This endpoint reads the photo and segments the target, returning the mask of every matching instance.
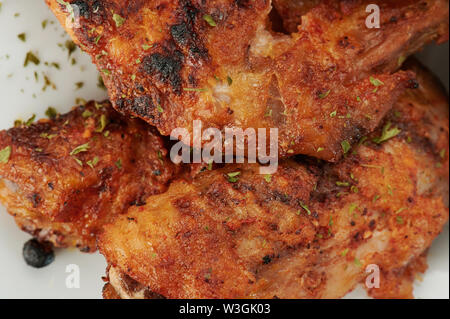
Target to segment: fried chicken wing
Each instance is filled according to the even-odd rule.
[[[0,164],[0,201],[14,217],[20,228],[43,241],[49,241],[58,247],[76,246],[82,250],[93,252],[96,248],[96,236],[104,223],[110,222],[113,217],[124,212],[131,206],[144,204],[147,197],[163,191],[177,169],[166,157],[167,152],[158,133],[141,120],[125,118],[113,110],[109,102],[100,103],[90,102],[84,107],[78,107],[69,113],[50,120],[42,120],[35,124],[25,124],[0,133],[0,151],[9,153]]]
[[[262,0],[248,1],[222,0],[218,1],[162,0],[119,1],[67,0],[46,0],[51,9],[81,48],[91,55],[102,74],[114,107],[124,113],[140,117],[157,128],[164,135],[170,135],[175,128],[186,128],[192,133],[194,120],[201,120],[204,127],[225,128],[279,128],[279,156],[304,154],[330,161],[337,161],[346,150],[342,145],[353,144],[362,136],[374,130],[405,88],[412,83],[413,74],[409,72],[394,73],[403,59],[429,41],[448,39],[448,0],[411,1],[383,1],[381,5],[381,29],[368,29],[365,23],[367,16],[366,7],[372,1],[323,1],[304,16],[298,32],[288,35],[271,31],[268,20],[272,7],[271,1]]]
[[[109,282],[104,291],[105,297],[138,298],[150,297],[150,292],[170,298],[335,298],[343,296],[366,279],[366,266],[376,265],[381,273],[380,288],[368,291],[373,297],[412,297],[412,283],[415,273],[426,269],[420,259],[448,220],[448,146],[449,130],[447,97],[435,80],[418,66],[412,65],[419,76],[420,88],[408,90],[376,131],[364,138],[337,165],[300,157],[282,162],[275,175],[258,175],[258,165],[232,165],[198,174],[192,180],[183,179],[173,182],[166,193],[151,197],[143,207],[134,207],[107,226],[99,241],[100,248],[110,265]]]

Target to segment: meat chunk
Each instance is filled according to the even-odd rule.
[[[0,149],[10,153],[0,165],[0,202],[6,206],[10,214],[14,216],[19,227],[43,241],[49,241],[58,247],[72,246],[91,252],[96,250],[96,238],[103,224],[111,221],[113,217],[126,211],[131,206],[143,206],[147,197],[164,191],[177,169],[166,157],[167,152],[159,134],[140,119],[127,119],[117,113],[108,102],[100,103],[90,102],[85,106],[78,107],[69,113],[50,120],[42,120],[35,124],[25,124],[0,133]]]
[[[304,154],[330,161],[338,161],[344,152],[343,144],[353,144],[362,136],[374,130],[413,78],[413,74],[408,72],[395,72],[403,59],[431,40],[444,40],[448,38],[448,0],[411,1],[383,1],[381,5],[381,29],[368,29],[365,23],[367,16],[366,7],[373,1],[323,1],[304,16],[299,31],[289,35],[272,32],[267,19],[272,9],[271,0],[246,1],[225,0],[217,1],[116,1],[70,0],[66,1],[46,0],[52,10],[81,48],[91,55],[102,74],[114,107],[124,113],[140,117],[157,128],[164,135],[171,135],[176,128],[185,128],[192,133],[194,120],[201,120],[204,128],[279,128],[279,155],[283,157],[296,154]]]
[[[449,130],[447,97],[437,82],[418,66],[409,64],[419,75],[419,87],[407,91],[375,132],[365,137],[338,164],[322,163],[309,159],[299,158],[282,162],[276,175],[258,175],[258,165],[234,165],[200,173],[191,180],[176,180],[166,193],[149,198],[146,206],[133,208],[106,227],[98,245],[113,269],[110,289],[115,287],[121,297],[130,297],[130,293],[123,290],[120,278],[127,276],[140,285],[142,291],[150,291],[171,298],[335,298],[343,296],[366,279],[366,266],[376,265],[380,271],[380,289],[368,291],[374,297],[411,297],[414,274],[425,269],[419,260],[448,220],[448,146]]]

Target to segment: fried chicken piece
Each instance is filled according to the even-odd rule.
[[[49,241],[58,247],[77,247],[86,252],[96,251],[96,236],[104,223],[110,222],[114,216],[126,212],[129,207],[143,205],[147,197],[165,191],[168,182],[176,171],[176,167],[167,159],[163,141],[155,129],[149,128],[146,123],[138,119],[127,119],[116,112],[108,102],[101,103],[91,102],[84,107],[78,107],[66,115],[58,115],[54,120],[41,120],[37,124],[25,125],[0,132],[0,150],[9,150],[8,158],[0,163],[0,202],[6,206],[10,214],[14,216],[19,227],[42,241]]]
[[[335,298],[343,296],[366,279],[366,266],[376,264],[381,272],[381,288],[369,293],[375,297],[412,297],[412,274],[425,268],[414,265],[441,231],[448,218],[448,153],[449,131],[447,98],[438,83],[416,65],[414,69],[419,73],[420,87],[406,92],[378,130],[365,138],[338,164],[320,163],[309,159],[299,158],[282,162],[276,175],[258,175],[258,165],[233,165],[199,174],[192,180],[176,180],[167,192],[150,198],[146,206],[131,208],[126,215],[119,216],[113,224],[107,225],[99,241],[100,250],[112,267],[109,271],[110,282],[105,289],[111,291],[113,286],[121,298],[134,297],[122,278],[132,278],[141,296],[151,291],[169,298]],[[105,293],[105,297],[115,297],[109,293]]]
[[[262,0],[250,1],[223,0],[219,1],[116,1],[70,0],[66,1],[46,0],[52,10],[73,38],[93,59],[102,74],[114,107],[122,112],[140,117],[157,128],[164,135],[169,135],[177,128],[185,128],[192,134],[194,120],[201,120],[204,128],[279,128],[279,155],[283,157],[295,154],[304,154],[330,161],[337,161],[343,154],[342,144],[353,143],[366,133],[373,131],[414,76],[408,72],[394,72],[403,58],[431,40],[444,40],[448,38],[448,0],[411,1],[384,1],[381,5],[381,29],[368,29],[365,25],[366,7],[372,1],[323,1],[304,16],[299,31],[291,36],[274,32],[269,27],[268,17],[272,8],[271,1]],[[75,17],[76,23],[71,23],[71,16]]]

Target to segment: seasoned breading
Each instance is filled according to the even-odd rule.
[[[97,0],[46,0],[52,10],[76,42],[88,53],[101,71],[114,107],[122,112],[140,117],[157,128],[164,135],[170,135],[175,128],[186,128],[192,133],[193,120],[202,120],[204,128],[279,128],[279,156],[304,154],[330,161],[337,161],[343,154],[343,144],[356,142],[359,138],[375,129],[414,76],[408,72],[394,72],[405,57],[431,40],[444,40],[448,38],[448,0],[415,1],[411,0],[381,2],[381,29],[368,29],[365,24],[369,0],[323,1],[304,16],[299,31],[290,35],[273,32],[268,21],[272,6],[271,1],[263,0],[247,1],[223,0],[217,1],[163,0],[115,1]]]
[[[377,131],[366,137],[337,164],[321,163],[311,159],[299,158],[282,162],[277,173],[269,176],[258,175],[258,165],[231,165],[212,171],[201,172],[192,180],[186,179],[173,182],[166,193],[149,198],[146,206],[132,208],[105,229],[98,246],[111,266],[109,292],[114,286],[117,294],[105,293],[105,297],[133,297],[132,292],[124,288],[120,278],[132,278],[141,295],[149,291],[171,298],[335,298],[343,296],[366,279],[366,266],[376,264],[381,272],[381,289],[368,292],[375,297],[411,297],[414,272],[425,270],[419,261],[448,219],[448,154],[449,130],[447,97],[439,85],[419,67],[412,65],[419,76],[420,88],[408,90]]]
[[[6,163],[0,163],[0,202],[6,206],[10,214],[14,216],[19,227],[41,240],[50,242],[59,247],[76,246],[82,250],[91,252],[96,249],[96,236],[104,223],[111,221],[113,217],[124,212],[131,206],[143,205],[147,197],[164,191],[168,182],[173,176],[176,168],[166,157],[167,152],[158,133],[141,120],[125,118],[113,110],[109,102],[100,103],[90,102],[84,107],[78,107],[66,115],[59,115],[53,120],[41,120],[37,124],[25,125],[0,132],[0,150],[10,147],[11,153]]]

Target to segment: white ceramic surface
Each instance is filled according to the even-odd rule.
[[[88,57],[77,49],[72,55],[78,62],[73,67],[68,59],[68,52],[62,50],[58,44],[64,44],[68,38],[42,0],[0,0],[2,4],[0,11],[0,95],[3,99],[0,103],[0,129],[10,128],[16,119],[27,119],[34,114],[42,118],[48,106],[54,106],[59,112],[66,112],[74,105],[77,98],[100,100],[106,98],[106,92],[97,87],[98,73]],[[98,254],[90,255],[82,254],[74,250],[58,250],[55,262],[46,268],[37,270],[27,266],[22,259],[22,245],[30,237],[18,229],[3,207],[0,207],[0,298],[101,298],[102,278],[106,265],[102,256]],[[416,298],[449,298],[449,235],[447,226],[445,231],[436,241],[430,250],[429,259],[429,269],[423,277],[422,282],[417,282],[415,292]],[[448,90],[448,45],[440,48],[428,50],[421,54],[445,80]],[[80,270],[80,288],[66,288],[66,280],[70,273],[66,273],[66,267],[72,264],[78,265]],[[31,65],[23,67],[25,56],[28,51],[32,51],[42,60],[39,66]],[[57,90],[49,89],[42,91],[43,82],[42,71],[57,85]],[[365,298],[365,293],[360,289],[349,294],[346,298]],[[45,66],[43,62],[58,62],[62,69]],[[16,36],[25,31],[27,39],[25,43]],[[84,87],[77,91],[75,83],[84,81]],[[41,28],[43,20],[49,20],[46,29]],[[39,82],[33,77],[36,70],[39,74]]]

